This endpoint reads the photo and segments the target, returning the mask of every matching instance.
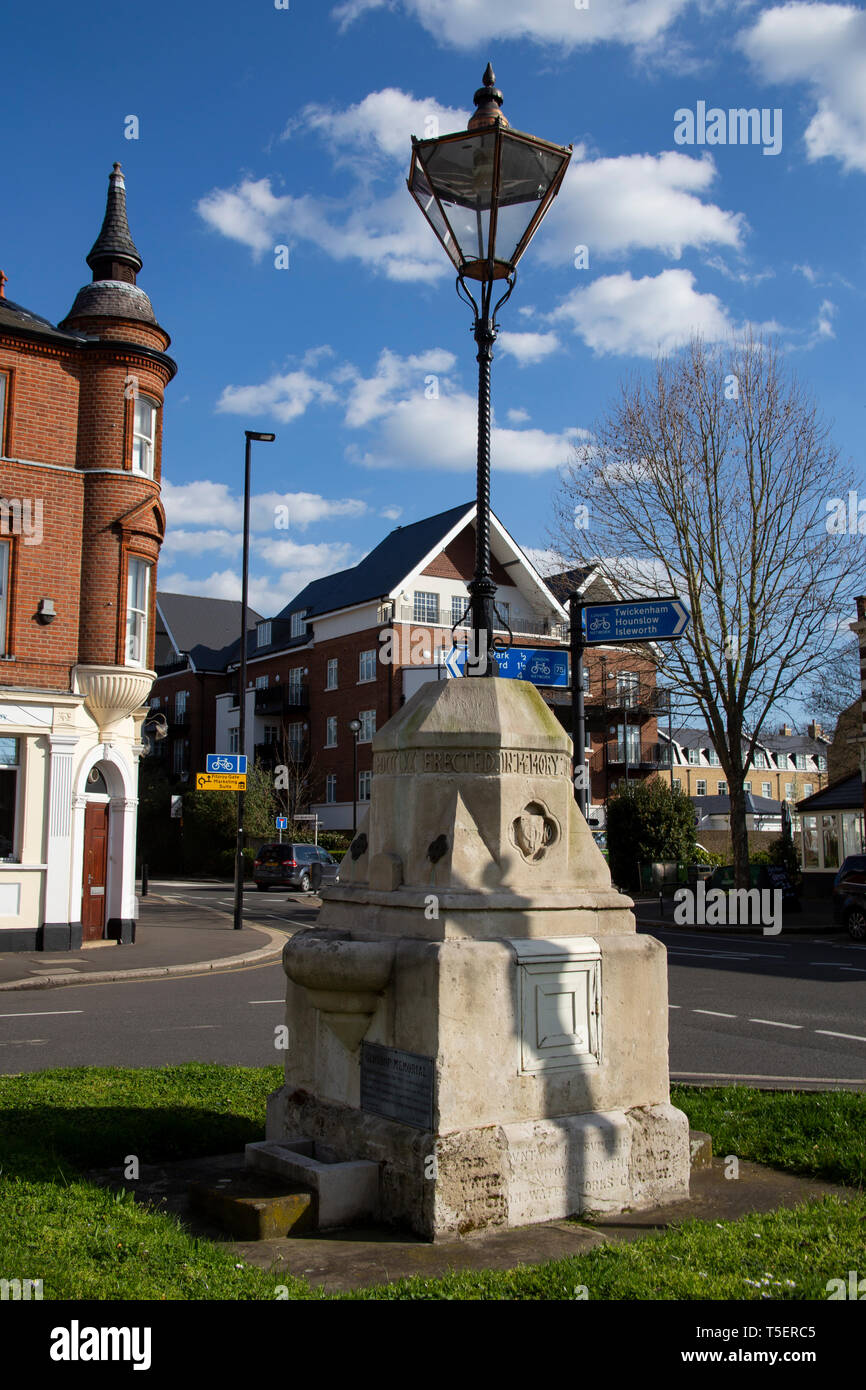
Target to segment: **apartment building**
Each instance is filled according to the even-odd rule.
[[[753,797],[780,805],[783,800],[792,803],[816,793],[827,784],[830,740],[823,735],[820,725],[811,722],[805,735],[796,735],[790,726],[782,726],[777,733],[763,735],[755,750],[751,767],[744,782],[744,787]],[[663,725],[659,730],[659,743],[663,750],[664,776],[672,775],[673,786],[679,786],[691,798],[728,796],[729,788],[709,731],[689,727],[672,728],[672,743]],[[669,751],[672,747],[672,770]]]
[[[253,617],[248,642],[248,687],[245,699],[246,751],[264,765],[288,768],[288,802],[316,813],[325,828],[348,830],[370,795],[373,734],[424,681],[450,678],[443,661],[454,641],[467,637],[468,586],[475,560],[475,503],[467,503],[394,530],[357,566],[312,582],[272,618]],[[236,751],[239,743],[238,643],[220,649],[224,629],[211,633],[208,600],[159,595],[159,614],[174,636],[173,653],[184,647],[176,632],[185,621],[208,646],[208,654],[197,648],[183,668],[162,664],[152,697],[169,722],[165,764],[181,779],[203,769],[207,751]],[[637,650],[593,648],[586,663],[587,755],[592,787],[590,820],[602,826],[604,798],[618,775],[647,775],[650,749],[656,754],[652,662]],[[519,647],[568,649],[567,595],[574,590],[607,600],[614,596],[593,570],[570,572],[545,581],[494,514],[491,518],[492,565],[501,637]],[[570,693],[566,688],[538,687],[570,735]],[[178,725],[177,697],[187,724]],[[193,694],[191,676],[198,679],[201,695]]]

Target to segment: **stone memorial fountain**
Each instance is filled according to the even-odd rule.
[[[306,1183],[318,1194],[320,1227],[368,1219],[397,1223],[431,1239],[559,1219],[570,1214],[644,1208],[689,1195],[689,1122],[669,1099],[666,952],[654,937],[636,934],[631,900],[612,888],[608,868],[574,800],[570,741],[534,687],[520,680],[453,679],[424,685],[374,737],[371,803],[334,886],[324,889],[318,925],[290,938],[282,955],[287,978],[285,1083],[269,1099],[266,1140],[247,1150],[247,1163]]]

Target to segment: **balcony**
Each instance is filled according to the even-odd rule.
[[[254,706],[256,715],[281,714],[287,711],[309,708],[309,684],[281,684],[267,689],[256,689]]]
[[[630,741],[627,750],[621,740],[609,740],[603,747],[606,751],[608,766],[626,765],[626,750],[628,754],[628,767],[644,770],[669,767],[666,758],[666,750],[657,743],[643,743],[638,746]],[[596,751],[595,745],[592,752]]]

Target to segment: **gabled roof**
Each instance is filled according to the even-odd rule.
[[[403,581],[462,519],[469,519],[474,509],[474,502],[456,507],[409,525],[395,528],[356,566],[311,582],[277,615],[275,621],[287,619],[293,612],[304,610],[312,617],[387,596]]]
[[[238,648],[241,622],[241,603],[237,601],[170,593],[158,591],[157,598],[156,664],[158,668],[172,663],[178,653],[188,654],[195,670],[219,671],[224,669],[233,648]],[[254,633],[256,623],[262,620],[260,615],[247,607],[247,626]]]
[[[559,602],[565,605],[572,594],[580,593],[596,567],[591,565],[562,571],[545,577],[544,582]]]

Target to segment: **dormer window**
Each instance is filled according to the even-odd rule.
[[[306,635],[307,625],[307,610],[300,610],[291,614],[291,638],[301,637]]]
[[[258,624],[257,629],[257,647],[261,648],[270,644],[272,639],[272,625],[270,620]]]
[[[134,404],[132,463],[133,471],[138,472],[150,477],[154,476],[154,467],[157,407],[154,402],[143,396],[136,396]]]

